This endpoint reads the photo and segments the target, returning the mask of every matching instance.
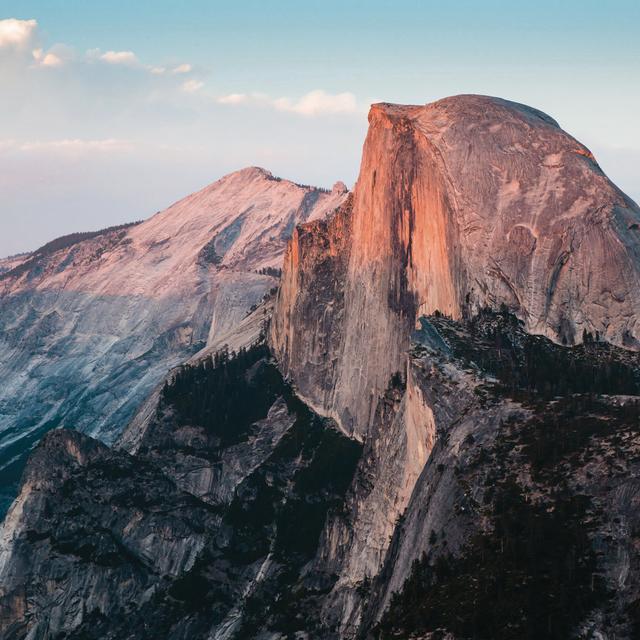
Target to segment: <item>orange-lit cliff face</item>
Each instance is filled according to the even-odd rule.
[[[351,219],[339,216],[325,228],[308,227],[294,236],[288,251],[282,287],[272,328],[272,341],[281,363],[310,403],[337,419],[345,431],[361,438],[369,429],[378,399],[394,373],[405,369],[405,351],[417,317],[438,310],[455,318],[484,306],[507,305],[525,322],[527,329],[563,343],[579,342],[585,329],[619,345],[636,346],[640,305],[640,209],[606,178],[587,149],[566,133],[550,117],[524,105],[482,96],[457,96],[424,106],[373,105],[369,115],[370,128],[364,147],[360,174],[353,196]],[[330,286],[339,296],[322,298]]]
[[[395,526],[406,509],[437,440],[437,434],[456,412],[440,411],[435,400],[425,395],[419,381],[437,376],[410,357],[409,349],[418,318],[438,310],[456,319],[484,308],[505,305],[523,320],[526,330],[569,344],[582,340],[583,329],[623,345],[638,347],[640,299],[640,209],[609,181],[586,148],[560,129],[550,117],[523,105],[481,96],[458,96],[424,106],[375,105],[371,108],[359,179],[351,197],[331,220],[304,225],[295,232],[285,255],[283,275],[271,325],[270,342],[279,364],[304,400],[320,414],[332,417],[346,433],[364,443],[363,465],[350,490],[348,522],[337,517],[327,523],[320,563],[326,572],[340,577],[323,609],[326,619],[334,619],[346,637],[357,629],[362,611],[356,587],[381,570]],[[468,402],[458,387],[460,416]]]

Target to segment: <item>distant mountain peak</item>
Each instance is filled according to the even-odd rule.
[[[274,177],[267,169],[249,167],[226,176],[140,223],[110,228],[100,232],[70,234],[52,241],[30,254],[0,261],[0,379],[7,381],[0,390],[0,472],[9,495],[31,445],[49,429],[65,424],[111,442],[117,436],[145,397],[171,368],[234,328],[276,284],[286,244],[297,224],[327,217],[346,198],[346,192],[303,187]]]

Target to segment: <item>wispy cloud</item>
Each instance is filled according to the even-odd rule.
[[[294,101],[287,98],[280,98],[273,103],[275,107],[280,110],[293,112],[309,116],[328,114],[351,114],[359,112],[358,105],[354,94],[349,92],[345,92],[337,94],[330,94],[320,90],[314,90],[301,97],[298,101]]]
[[[252,96],[242,93],[233,93],[227,95],[218,97],[216,101],[220,104],[231,105],[245,104],[252,101]],[[254,96],[255,99],[255,93]]]
[[[201,81],[192,79],[185,81],[182,85],[182,90],[189,93],[194,93],[200,90],[205,84]]]
[[[0,20],[0,50],[3,56],[7,56],[19,64],[24,64],[33,68],[52,68],[62,66],[72,55],[71,49],[63,45],[56,45],[47,51],[40,44],[40,39],[38,31],[38,23],[35,19],[23,20],[12,18]]]
[[[368,105],[361,105],[352,92],[331,93],[318,88],[297,98],[285,96],[274,97],[261,93],[233,93],[215,98],[204,90],[205,83],[189,62],[170,65],[162,64],[147,64],[132,50],[111,50],[90,49],[83,55],[64,45],[56,45],[46,50],[39,44],[38,24],[36,20],[20,20],[12,19],[0,20],[0,48],[9,48],[18,51],[16,58],[32,68],[53,69],[65,66],[69,63],[79,66],[89,64],[99,64],[122,69],[122,73],[143,72],[165,80],[161,90],[178,91],[183,94],[198,94],[226,106],[253,105],[307,117],[358,114],[365,112]],[[173,82],[168,81],[174,76]]]
[[[131,151],[135,148],[132,141],[112,138],[106,139],[70,139],[48,140],[25,141],[7,140],[0,140],[0,152],[12,151],[27,152],[39,152],[46,151],[80,153],[96,152],[103,153],[123,153]]]
[[[93,61],[97,60],[107,64],[117,66],[117,65],[140,70],[144,70],[156,76],[162,76],[166,74],[173,75],[187,75],[193,73],[193,66],[188,63],[183,63],[173,67],[169,67],[161,65],[156,65],[144,64],[134,52],[129,50],[118,51],[112,50],[103,52],[98,49],[87,50],[86,56],[89,61]]]
[[[168,68],[164,66],[152,66],[148,65],[144,66],[148,71],[154,75],[159,75],[170,74],[174,75],[187,74],[191,73],[193,70],[192,64],[184,63],[179,65],[172,68]]]
[[[184,63],[179,65],[172,69],[172,73],[177,74],[184,74],[189,73],[193,70],[192,65],[187,63]]]
[[[99,59],[109,64],[119,65],[136,66],[140,64],[136,55],[131,51],[107,51],[99,56]]]
[[[191,63],[185,61],[168,64],[158,63],[149,64],[141,59],[134,50],[116,49],[102,50],[98,48],[89,49],[82,53],[70,46],[59,43],[46,47],[36,19],[23,20],[9,18],[0,20],[0,55],[15,72],[33,73],[37,70],[50,70],[68,68],[64,78],[73,83],[83,83],[89,77],[86,73],[86,67],[91,65],[91,78],[100,74],[100,67],[113,69],[109,74],[109,81],[120,74],[128,74],[131,81],[124,85],[130,87],[133,93],[147,90],[150,100],[165,99],[169,102],[178,98],[184,100],[187,94],[197,94],[204,86],[204,82]],[[138,78],[134,80],[134,74],[138,74]],[[141,74],[148,74],[147,79]]]
[[[42,49],[38,48],[33,50],[32,53],[34,61],[37,65],[44,67],[57,67],[62,66],[64,62],[62,57],[56,53],[50,51],[45,53]]]
[[[297,99],[286,97],[272,98],[265,94],[259,93],[234,93],[218,97],[217,102],[224,105],[253,105],[267,107],[286,112],[296,113],[305,116],[314,116],[344,114],[361,114],[369,106],[359,104],[354,94],[349,92],[332,94],[319,89],[310,92]]]

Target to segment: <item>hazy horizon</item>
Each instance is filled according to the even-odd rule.
[[[145,218],[232,171],[255,164],[292,181],[329,187],[338,179],[351,186],[357,177],[369,103],[379,101],[420,104],[459,93],[482,93],[521,102],[545,111],[591,150],[608,176],[633,199],[640,200],[640,130],[635,119],[640,96],[640,46],[635,35],[640,6],[627,0],[607,3],[569,1],[560,6],[547,1],[519,7],[495,0],[482,4],[458,1],[445,7],[435,2],[313,2],[243,3],[242,7],[198,0],[176,6],[168,1],[108,4],[29,1],[0,3],[0,78],[4,88],[0,109],[0,256],[31,250],[58,236]]]

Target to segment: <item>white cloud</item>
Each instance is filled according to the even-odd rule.
[[[172,71],[172,73],[177,74],[181,74],[190,73],[192,70],[192,65],[187,63],[186,63],[176,66]]]
[[[37,27],[37,21],[33,19],[29,20],[20,20],[12,18],[0,20],[0,48],[7,47],[24,48],[33,40]]]
[[[100,60],[110,64],[118,64],[131,66],[135,66],[139,64],[137,56],[131,51],[108,51],[99,56]]]
[[[115,51],[111,50],[103,53],[98,49],[92,49],[87,51],[86,56],[88,60],[99,60],[112,65],[118,65],[145,70],[153,75],[160,76],[164,75],[168,73],[175,74],[186,74],[192,72],[192,65],[187,63],[181,64],[173,68],[168,68],[161,65],[148,65],[141,62],[133,51]],[[195,81],[187,86],[183,86],[183,90],[192,92],[197,90],[201,87],[196,85]]]
[[[161,75],[169,72],[172,74],[186,74],[190,73],[193,69],[192,65],[187,63],[183,63],[171,69],[161,66],[148,66],[146,67],[152,74],[157,75]]]
[[[46,53],[41,49],[33,49],[32,54],[35,62],[38,66],[47,67],[58,67],[63,64],[63,60],[61,56],[57,54],[52,51]]]
[[[77,66],[95,63],[103,63],[110,66],[133,70],[145,72],[158,77],[176,76],[171,89],[192,93],[199,91],[204,85],[199,80],[183,78],[193,72],[193,66],[186,62],[176,65],[166,66],[159,64],[144,64],[132,50],[103,50],[96,48],[86,50],[85,55],[79,55],[73,47],[60,43],[47,47],[42,46],[38,23],[36,19],[24,20],[9,18],[0,20],[0,53],[4,48],[8,57],[17,65],[32,69],[54,69],[73,63]]]
[[[217,102],[221,104],[234,105],[246,103],[252,99],[247,94],[239,93],[233,93],[217,98]]]
[[[308,116],[312,116],[330,114],[351,114],[360,112],[354,94],[347,92],[336,94],[329,94],[321,90],[315,90],[306,94],[296,101],[293,101],[287,98],[280,98],[274,101],[275,108],[280,110],[293,112]]]
[[[297,100],[293,100],[287,97],[273,98],[261,93],[233,93],[217,98],[217,103],[229,105],[251,104],[273,108],[277,110],[295,113],[307,116],[313,116],[339,114],[359,114],[366,111],[366,107],[359,105],[354,94],[347,92],[331,94],[321,90],[314,90],[304,95]]]
[[[205,84],[201,81],[191,79],[186,81],[182,85],[182,90],[189,93],[193,93],[199,91]]]
[[[54,67],[61,66],[63,62],[59,56],[54,53],[49,52],[43,57],[42,61],[42,65],[46,67]]]

